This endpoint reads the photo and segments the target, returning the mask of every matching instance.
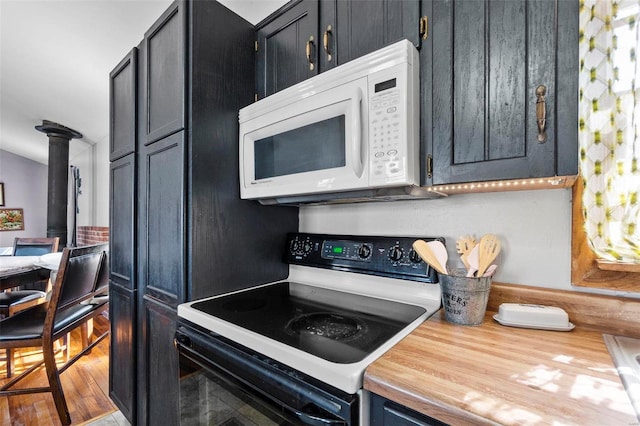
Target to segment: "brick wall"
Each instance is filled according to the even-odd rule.
[[[109,241],[109,227],[91,226],[79,226],[77,229],[77,246],[91,245]]]

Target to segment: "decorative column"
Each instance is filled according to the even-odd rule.
[[[60,250],[67,246],[67,223],[69,156],[69,141],[74,138],[83,138],[82,134],[74,130],[54,122],[43,120],[43,124],[35,127],[35,129],[47,135],[49,139],[48,178],[47,223],[47,237],[59,237],[59,244]]]

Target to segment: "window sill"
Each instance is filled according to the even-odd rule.
[[[605,271],[612,271],[625,272],[640,273],[640,264],[614,262],[600,259],[596,259],[596,262],[599,269]]]
[[[604,261],[596,258],[588,245],[586,235],[584,231],[584,223],[581,204],[583,185],[582,179],[578,178],[573,186],[572,198],[572,243],[571,276],[572,285],[577,286],[640,293],[640,265]]]

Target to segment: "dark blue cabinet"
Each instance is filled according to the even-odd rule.
[[[446,426],[446,424],[423,414],[396,403],[376,394],[370,393],[370,426]]]
[[[421,63],[423,104],[423,153],[432,156],[432,167],[426,162],[423,184],[440,184],[577,174],[578,0],[489,0],[434,0],[424,2],[423,8],[429,15],[429,47],[420,53],[426,57]],[[545,112],[543,129],[538,127],[538,109],[542,104]]]
[[[112,272],[111,315],[112,329],[110,375],[110,396],[133,425],[178,425],[178,356],[173,344],[178,304],[284,278],[289,273],[282,254],[287,232],[298,231],[298,208],[263,206],[254,201],[239,199],[238,110],[254,100],[254,27],[216,1],[175,1],[155,23],[138,46],[135,67],[124,61],[111,73],[121,79],[113,82],[112,97],[125,92],[128,101],[113,99],[111,122],[119,134],[133,135],[132,152],[112,163],[111,208],[111,246]],[[136,112],[133,130],[129,127],[119,130],[122,115],[131,118],[131,110]],[[136,81],[134,93],[118,89],[131,87],[129,81]]]
[[[259,24],[256,31],[257,45],[256,58],[256,92],[259,99],[274,93],[317,74],[405,38],[419,47],[421,42],[420,27],[420,0],[301,0],[291,2]]]

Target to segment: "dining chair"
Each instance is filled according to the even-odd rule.
[[[32,307],[0,321],[0,349],[11,349],[29,347],[42,347],[43,360],[27,369],[0,388],[0,396],[10,396],[44,392],[52,393],[58,415],[63,425],[69,425],[71,421],[60,380],[60,374],[101,341],[108,335],[109,329],[59,368],[55,358],[57,352],[54,343],[71,331],[104,312],[108,307],[108,300],[102,297],[108,290],[108,280],[100,279],[104,274],[103,268],[107,267],[105,260],[108,243],[98,245],[64,249],[61,261],[49,302]],[[33,372],[39,369],[43,364],[45,366],[48,383],[46,387],[17,388],[15,385]]]
[[[42,289],[24,289],[24,288],[1,292],[0,295],[0,318],[10,316],[20,311],[35,305],[46,302],[47,293],[51,290],[49,280],[43,284]],[[14,238],[14,256],[40,256],[48,253],[57,252],[59,243],[59,237],[51,238]]]
[[[13,254],[15,256],[40,256],[49,253],[58,251],[59,241],[59,237],[43,238],[23,238],[17,237],[14,239]]]

